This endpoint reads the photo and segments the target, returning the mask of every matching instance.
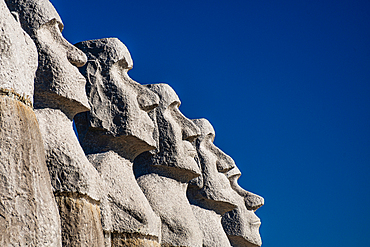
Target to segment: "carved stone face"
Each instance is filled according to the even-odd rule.
[[[197,200],[197,204],[206,208],[213,210],[222,215],[226,212],[236,208],[236,202],[234,198],[235,193],[231,187],[229,181],[225,175],[226,172],[236,166],[232,158],[226,154],[213,144],[215,136],[215,131],[207,119],[196,119],[192,120],[195,124],[201,130],[201,134],[196,141],[195,144],[202,170],[202,175],[194,181],[197,187],[190,186],[188,190],[188,196],[190,200],[193,199]]]
[[[86,56],[81,51],[65,40],[61,33],[63,25],[58,14],[50,2],[46,0],[6,0],[9,9],[18,13],[22,27],[31,37],[34,41],[37,47],[39,56],[39,65],[36,73],[35,88],[35,108],[42,108],[47,107],[61,109],[68,117],[72,118],[75,114],[89,109],[87,99],[85,93],[85,80],[76,67],[86,64]]]
[[[238,201],[238,207],[232,211],[225,214],[222,218],[222,224],[226,233],[227,234],[232,245],[239,246],[245,246],[252,247],[261,246],[262,244],[261,238],[259,232],[259,228],[261,224],[260,220],[254,212],[256,210],[264,204],[264,199],[260,196],[254,194],[243,189],[238,185],[237,181],[241,174],[238,168],[236,167],[226,173],[232,187],[236,193],[236,197]]]
[[[159,105],[155,110],[152,115],[153,120],[157,123],[158,131],[157,139],[159,143],[158,152],[154,155],[152,163],[154,165],[160,165],[168,167],[175,168],[174,173],[179,175],[176,179],[184,180],[182,182],[187,182],[191,179],[200,175],[200,169],[194,158],[196,155],[196,151],[191,142],[195,140],[200,134],[199,128],[195,126],[196,125],[179,111],[180,101],[174,90],[168,84],[152,84],[146,86],[158,95],[160,99]],[[178,172],[180,168],[183,172]]]
[[[112,149],[120,154],[124,157],[132,160],[139,154],[145,151],[152,150],[157,146],[153,136],[155,125],[147,113],[154,109],[158,104],[159,99],[157,95],[145,87],[130,78],[127,73],[134,65],[129,52],[124,44],[116,38],[107,38],[104,39],[85,41],[75,45],[87,54],[88,60],[86,66],[82,67],[81,71],[87,79],[86,91],[91,109],[87,119],[85,119],[85,125],[89,128],[84,131],[78,126],[81,141],[84,148],[87,153],[94,153]],[[76,125],[83,125],[83,114],[80,114],[75,117]]]

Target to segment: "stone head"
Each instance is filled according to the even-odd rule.
[[[140,153],[156,148],[156,141],[154,140],[153,133],[155,128],[154,123],[147,113],[151,111],[158,105],[159,99],[157,95],[147,88],[130,78],[127,72],[133,68],[133,61],[127,48],[121,41],[116,38],[105,38],[103,39],[84,41],[75,45],[87,55],[88,61],[85,66],[81,67],[80,71],[87,78],[86,92],[91,109],[89,113],[84,113],[78,114],[75,118],[76,125],[78,130],[80,139],[86,153],[91,153],[102,152],[108,150],[113,150],[119,153],[126,158],[132,160]]]
[[[167,84],[151,84],[145,86],[158,95],[160,99],[158,107],[150,114],[157,127],[155,137],[158,143],[158,150],[151,153],[151,155],[148,154],[144,154],[135,163],[140,164],[143,162],[148,162],[157,169],[157,172],[161,171],[168,176],[183,182],[187,182],[193,178],[200,175],[200,169],[198,164],[194,158],[196,155],[196,151],[191,143],[199,136],[200,132],[199,128],[189,119],[187,118],[180,112],[179,107],[181,103],[179,98],[173,89]],[[136,176],[139,176],[141,172],[137,170]],[[149,161],[146,160],[147,156],[150,155]]]
[[[232,158],[226,154],[216,146],[214,145],[215,131],[209,121],[205,119],[194,119],[193,122],[200,130],[201,134],[194,143],[197,151],[202,171],[201,176],[192,180],[187,192],[189,200],[195,200],[198,205],[216,212],[221,215],[236,208],[235,193],[231,187],[230,183],[225,174],[228,171],[235,167],[235,164]]]
[[[226,213],[222,218],[222,224],[227,235],[228,235],[229,239],[233,246],[240,246],[255,247],[263,245],[261,239],[259,232],[259,228],[261,223],[259,218],[256,216],[255,211],[264,204],[264,199],[260,196],[245,190],[238,185],[237,181],[241,174],[238,168],[239,167],[235,167],[226,173],[232,187],[236,193],[236,197],[238,200],[237,208],[231,211]]]
[[[61,33],[63,29],[63,24],[60,17],[51,3],[47,0],[5,0],[10,10],[17,13],[19,20],[23,29],[28,33],[35,43],[38,51],[38,58],[39,62],[35,82],[35,92],[34,99],[35,108],[42,108],[46,107],[60,109],[71,119],[78,112],[86,111],[89,109],[85,92],[85,79],[79,72],[77,67],[84,65],[86,61],[86,56],[79,50],[67,41]]]

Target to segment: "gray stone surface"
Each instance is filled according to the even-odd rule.
[[[216,213],[215,211],[206,209],[197,205],[191,204],[192,209],[195,216],[199,223],[199,226],[203,234],[203,247],[231,247],[229,240],[221,224],[221,215]]]
[[[201,134],[195,142],[195,146],[197,151],[202,171],[201,178],[201,182],[192,182],[189,188],[188,197],[199,205],[215,211],[221,215],[235,208],[234,192],[227,178],[224,173],[232,169],[235,165],[233,159],[222,151],[216,146],[213,143],[215,136],[215,131],[207,119],[196,119],[192,121],[198,126],[201,131]]]
[[[30,106],[33,92],[33,82],[37,64],[37,54],[35,45],[11,14],[4,1],[0,0],[0,125],[0,246],[61,246],[60,224],[57,207],[52,193],[51,184],[46,165],[41,136],[35,114]]]
[[[85,41],[75,45],[87,54],[89,61],[81,70],[87,79],[86,91],[88,96],[91,107],[91,112],[84,114],[79,114],[75,119],[81,142],[86,154],[101,152],[110,150],[114,150],[127,159],[132,160],[139,154],[145,151],[154,149],[157,145],[153,137],[153,132],[155,127],[147,112],[153,110],[158,104],[158,96],[129,77],[127,73],[134,65],[129,52],[124,44],[115,38],[109,38],[105,39]]]
[[[85,89],[85,79],[79,72],[76,66],[83,66],[86,62],[86,55],[64,39],[61,33],[63,25],[59,16],[50,2],[45,0],[7,0],[8,7],[13,11],[17,12],[23,29],[29,34],[35,43],[38,51],[38,67],[36,73],[34,92],[34,105],[44,143],[46,155],[46,160],[49,170],[55,195],[59,197],[57,201],[61,216],[63,244],[69,243],[68,246],[100,246],[99,242],[87,244],[86,239],[95,239],[98,234],[103,242],[102,227],[92,223],[101,223],[93,217],[100,214],[95,209],[101,193],[99,175],[95,169],[88,161],[74,133],[72,126],[72,119],[76,113],[89,110]],[[65,197],[69,197],[78,207],[73,210],[66,210],[67,204],[59,204],[68,202]],[[79,200],[85,196],[89,199],[82,204],[78,204]],[[95,212],[88,211],[90,207]],[[92,224],[84,225],[87,221]],[[71,227],[71,223],[76,226]]]
[[[42,109],[35,109],[36,115],[38,119],[44,143],[49,171],[54,191],[56,194],[65,193],[77,193],[85,195],[98,202],[102,193],[102,186],[99,174],[93,165],[88,160],[85,155],[73,130],[72,120],[69,119],[61,110],[48,108]]]
[[[154,124],[147,112],[155,108],[158,104],[159,99],[157,95],[133,80],[128,76],[127,71],[134,66],[129,52],[124,44],[115,38],[85,41],[75,45],[87,54],[88,62],[81,70],[87,80],[87,93],[91,109],[89,113],[78,114],[75,119],[81,143],[91,163],[96,167],[105,183],[105,189],[101,202],[102,222],[106,240],[106,246],[127,246],[123,244],[134,246],[159,246],[161,221],[159,217],[155,214],[137,183],[133,172],[132,161],[138,154],[156,148],[156,143],[153,138]]]
[[[210,123],[206,119],[189,120],[179,110],[180,100],[172,88],[166,84],[141,85],[129,77],[127,72],[133,67],[133,62],[127,47],[116,38],[83,41],[73,46],[62,36],[63,22],[49,0],[0,0],[0,246],[110,246],[140,246],[237,247],[241,246],[256,247],[262,244],[259,233],[260,221],[254,212],[265,203],[263,198],[240,187],[237,182],[241,174],[231,158],[213,144],[215,133]],[[77,125],[79,141],[74,132],[72,119]]]
[[[196,155],[196,151],[191,142],[195,140],[200,133],[199,129],[179,111],[180,100],[172,88],[166,84],[154,84],[146,86],[156,93],[157,93],[160,99],[159,106],[150,113],[150,115],[158,128],[155,136],[159,146],[158,150],[143,153],[136,158],[134,162],[134,171],[139,185],[143,191],[154,211],[160,216],[162,223],[162,240],[161,244],[164,246],[202,246],[202,235],[197,222],[190,205],[186,197],[186,191],[189,180],[200,175],[200,168],[194,158]]]
[[[235,167],[234,161],[226,154],[213,144],[215,136],[215,131],[207,119],[196,119],[192,121],[199,127],[201,134],[194,143],[197,151],[202,170],[202,175],[198,178],[193,179],[187,190],[187,195],[200,226],[203,233],[203,246],[208,247],[217,246],[222,247],[227,246],[231,246],[221,224],[221,215],[236,208],[238,202],[235,198],[236,194],[224,173]]]
[[[113,151],[88,155],[89,160],[95,165],[106,185],[104,194],[103,194],[100,206],[102,215],[102,226],[107,240],[113,243],[108,246],[117,246],[112,242],[118,242],[124,240],[118,240],[121,236],[126,240],[131,237],[140,239],[146,237],[150,243],[159,243],[160,239],[160,230],[161,226],[160,219],[153,211],[146,198],[142,192],[135,179],[132,168],[132,163],[128,160],[123,158]],[[145,246],[152,246],[150,245],[142,245]]]
[[[264,199],[260,196],[254,194],[243,189],[238,185],[237,181],[241,174],[238,168],[235,167],[227,173],[230,182],[236,193],[236,198],[238,201],[237,205],[238,207],[230,212],[227,212],[222,218],[222,224],[227,235],[233,247],[255,247],[263,245],[261,239],[259,232],[259,228],[261,224],[260,219],[256,216],[255,211],[264,204]]]
[[[1,15],[0,24],[0,82],[0,89],[6,89],[25,97],[32,102],[33,100],[34,82],[35,74],[37,67],[37,50],[32,40],[22,29],[20,25],[11,14],[3,0],[0,3],[0,11]]]

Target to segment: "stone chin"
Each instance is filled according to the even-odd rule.
[[[249,227],[250,231],[247,234],[243,236],[245,239],[247,241],[252,244],[254,244],[250,246],[261,246],[262,244],[261,236],[260,235],[259,230],[261,223],[260,219],[258,218],[254,212],[250,210],[246,210],[245,214],[247,215],[245,216],[248,220],[246,228],[248,229]]]

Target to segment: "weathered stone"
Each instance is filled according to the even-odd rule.
[[[106,185],[104,195],[101,200],[102,224],[103,229],[107,238],[109,238],[109,234],[118,233],[136,233],[133,235],[144,239],[148,238],[152,241],[159,243],[160,237],[160,228],[161,226],[159,217],[153,211],[137,183],[134,176],[132,168],[132,163],[128,160],[123,158],[113,151],[108,152],[88,155],[89,160],[95,165]],[[127,236],[124,234],[115,236],[115,242],[118,243],[119,236]],[[112,242],[112,246],[116,246]]]
[[[31,36],[37,46],[38,52],[39,65],[36,74],[34,103],[36,108],[47,108],[62,109],[65,114],[71,118],[77,113],[88,110],[88,105],[85,93],[85,79],[79,72],[76,66],[81,66],[86,63],[86,56],[75,47],[65,40],[61,33],[63,25],[59,16],[52,4],[47,0],[5,0],[10,10],[18,13],[19,19],[23,29]]]
[[[97,211],[98,205],[102,192],[102,181],[97,171],[86,157],[73,130],[72,121],[61,110],[55,109],[45,108],[43,109],[35,109],[36,114],[39,121],[45,147],[48,167],[51,180],[58,205],[61,221],[63,246],[101,246],[104,242],[104,238],[101,224],[100,211]],[[85,197],[87,200],[80,200],[79,197]]]
[[[100,190],[99,174],[88,161],[74,133],[72,126],[72,119],[76,113],[89,110],[85,89],[85,79],[79,72],[76,66],[82,66],[86,61],[86,56],[82,52],[65,40],[61,33],[63,25],[58,14],[50,2],[46,0],[5,0],[12,11],[18,12],[20,22],[24,30],[29,34],[36,44],[39,62],[35,82],[34,106],[43,138],[46,155],[46,159],[55,193],[75,193],[92,198],[84,203],[91,205],[69,211],[62,216],[63,243],[70,243],[70,246],[99,246],[99,243],[88,244],[71,240],[93,239],[99,230],[103,239],[101,227],[92,222],[101,222],[93,218],[85,220],[93,215],[87,208],[98,206],[95,202],[99,200]],[[70,225],[80,219],[91,223],[78,230],[68,233]],[[59,209],[64,210],[68,205],[59,205]],[[94,236],[76,236],[90,233]],[[58,202],[67,202],[65,199]]]
[[[230,183],[224,173],[235,167],[234,161],[227,155],[217,147],[213,143],[215,136],[215,132],[211,124],[205,119],[196,119],[192,121],[199,127],[201,134],[194,143],[197,151],[202,170],[201,179],[195,178],[189,186],[187,191],[187,195],[200,226],[203,233],[203,246],[208,247],[222,247],[231,246],[221,224],[221,215],[236,208],[235,191],[231,188]]]
[[[161,246],[157,238],[149,236],[144,236],[138,233],[131,233],[133,234],[125,233],[112,233],[111,236],[112,242],[111,240],[112,244],[111,246],[122,247],[157,247]]]
[[[193,204],[191,206],[195,216],[199,223],[200,228],[203,234],[203,247],[231,247],[229,240],[221,224],[221,215],[212,210],[206,209]]]
[[[60,216],[63,223],[62,234],[63,246],[104,246],[104,237],[101,230],[101,221],[100,208],[95,201],[91,201],[91,198],[77,193],[57,193],[55,196],[59,209]]]
[[[32,40],[22,29],[20,25],[11,14],[4,1],[0,0],[0,12],[1,16],[0,23],[0,89],[4,94],[4,89],[22,96],[33,103],[34,80],[37,67],[37,50]]]
[[[137,183],[133,172],[132,161],[138,154],[155,148],[156,143],[153,138],[154,124],[147,112],[155,108],[158,104],[158,96],[154,93],[133,80],[128,76],[127,71],[134,66],[129,52],[124,44],[115,38],[85,41],[75,45],[85,52],[88,58],[88,63],[80,69],[87,79],[87,93],[91,109],[90,113],[81,113],[76,116],[75,120],[81,143],[91,163],[96,167],[105,183],[105,190],[101,201],[102,223],[105,234],[106,246],[159,246],[161,221],[159,217],[155,214]]]
[[[139,185],[143,191],[154,211],[161,217],[162,223],[162,246],[190,246],[195,247],[202,246],[202,234],[199,227],[186,196],[186,191],[189,180],[200,175],[200,170],[199,166],[195,160],[196,151],[191,142],[195,140],[200,133],[199,129],[179,111],[180,100],[172,88],[166,84],[153,84],[147,86],[160,97],[159,106],[150,114],[157,127],[156,137],[159,144],[158,151],[145,152],[137,157],[134,162],[134,171]]]
[[[153,138],[154,124],[147,112],[153,110],[158,104],[158,96],[129,77],[127,73],[134,65],[129,52],[124,44],[116,38],[108,38],[104,39],[85,41],[74,45],[85,52],[88,57],[88,63],[79,70],[87,79],[86,91],[92,111],[88,113],[83,113],[76,116],[75,120],[82,146],[87,154],[114,150],[126,159],[133,160],[138,154],[155,148],[156,144]]]
[[[0,96],[0,212],[0,246],[61,246],[60,225],[56,204],[52,193],[50,180],[47,168],[45,162],[45,156],[39,127],[34,113],[31,108],[18,101],[7,96]]]
[[[262,206],[264,205],[264,198],[251,192],[245,190],[239,186],[238,181],[238,180],[241,175],[241,171],[236,167],[227,172],[227,176],[233,189],[241,196],[244,198],[245,202],[245,206],[246,206],[248,210],[256,210]]]
[[[0,246],[61,246],[60,224],[57,207],[52,192],[50,180],[45,161],[44,151],[40,132],[36,117],[31,107],[32,101],[34,76],[37,66],[37,52],[34,43],[12,16],[4,1],[0,0],[0,125]]]
[[[261,224],[260,219],[256,216],[257,215],[253,212],[264,204],[264,199],[260,196],[254,194],[243,189],[238,185],[237,181],[241,174],[238,168],[236,167],[227,173],[231,185],[235,190],[236,194],[236,198],[238,201],[237,208],[231,211],[226,213],[222,218],[222,224],[225,231],[233,247],[257,247],[262,245],[261,238],[259,232],[259,228]]]

